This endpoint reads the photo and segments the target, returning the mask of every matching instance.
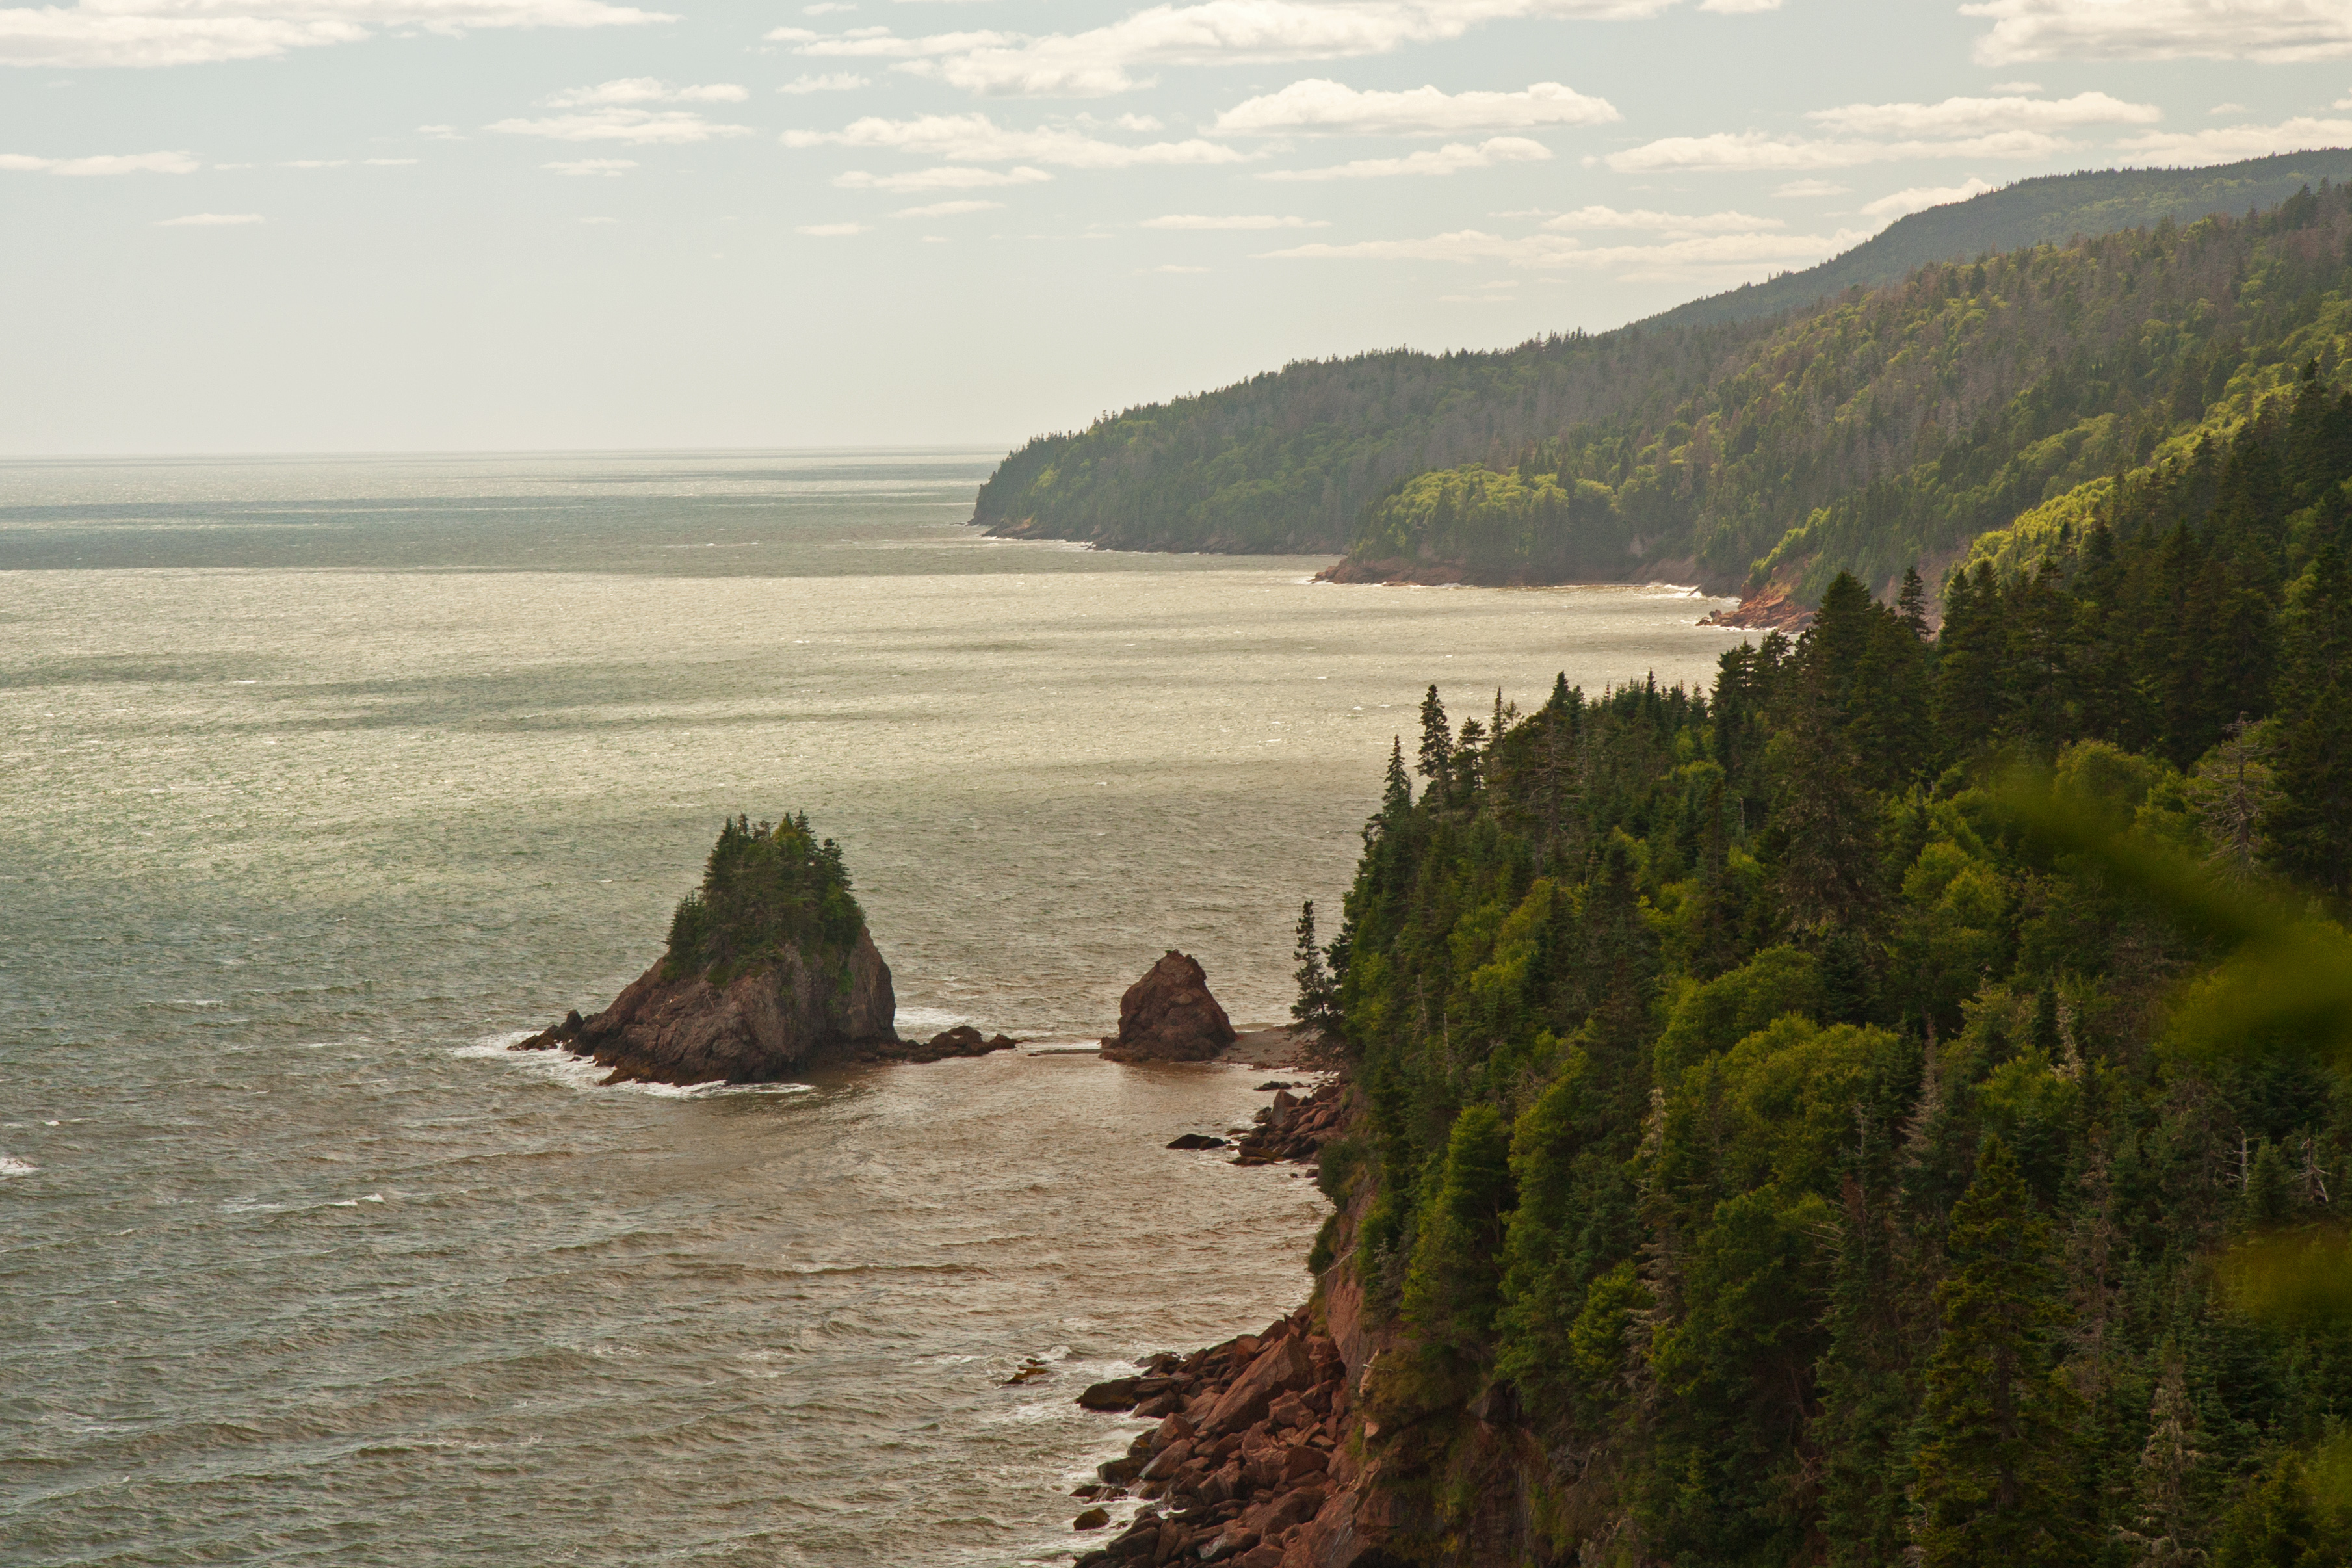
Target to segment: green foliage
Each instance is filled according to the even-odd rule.
[[[835,968],[866,926],[837,845],[832,840],[815,841],[805,816],[754,824],[743,816],[726,822],[708,859],[702,886],[681,900],[673,917],[664,973],[674,977],[700,973],[717,984],[762,967],[782,949],[793,948],[820,973]]]
[[[1696,386],[1678,364],[1504,457],[1487,453],[1402,482],[1366,510],[1349,551],[1361,563],[1452,563],[1486,581],[1608,579],[1672,568],[1721,585],[1779,584],[1811,603],[1844,571],[1891,595],[1907,563],[1976,552],[2014,576],[2115,510],[2118,473],[2128,490],[2165,467],[2193,468],[2200,441],[2228,443],[2315,360],[2319,386],[2331,393],[2352,379],[2352,283],[2343,252],[2352,191],[2325,187],[2259,215],[2127,230],[1934,264],[1722,343]],[[2299,448],[2331,460],[2325,437]],[[2229,616],[2226,595],[2201,613]]]
[[[2183,517],[2149,510],[2021,577],[1971,571],[1935,641],[1910,614],[1834,580],[1810,630],[1728,652],[1708,694],[1642,683],[1591,697],[1570,688],[1464,742],[1429,694],[1427,789],[1412,798],[1401,743],[1347,903],[1342,1030],[1370,1110],[1342,1162],[1367,1308],[1395,1330],[1368,1403],[1382,1425],[1368,1456],[1446,1541],[1481,1505],[1470,1456],[1505,1454],[1538,1503],[1514,1560],[1737,1564],[2027,1562],[2187,1564],[2221,1550],[2225,1518],[2284,1452],[2310,1450],[2352,1406],[2352,1263],[2326,1201],[2351,1148],[2352,941],[2324,896],[2340,863],[2290,886],[2275,806],[2352,786],[2334,763],[2296,783],[2278,767],[2263,813],[2217,814],[2199,781],[2237,774],[2230,748],[2305,722],[2333,668],[2352,591],[2336,560],[2352,512],[2315,511],[2294,487],[2230,489],[2223,452],[2210,498]],[[2245,646],[2277,648],[2276,673],[2244,725],[2175,672],[2224,670]],[[2242,613],[2197,620],[2131,585],[2198,576],[2213,562]],[[2241,437],[2294,452],[2291,418]],[[2324,452],[2303,468],[2310,483],[2341,483]]]
[[[1923,369],[1935,395],[1927,407],[1844,409],[1828,449],[1807,455],[1807,468],[1848,468],[1860,457],[1874,473],[1908,449],[1925,414],[1945,433],[2007,403],[2042,373],[2041,345],[1997,319],[2024,310],[2038,332],[2096,311],[2095,300],[2042,301],[2035,289],[1977,288],[1951,323],[1985,342],[1982,352],[1953,354],[1943,322],[1892,334],[1885,353],[1859,363],[1847,355],[1856,289],[1897,289],[1916,268],[1981,281],[1967,264],[1988,252],[2029,252],[2082,236],[2154,226],[2153,239],[2169,242],[2176,223],[2283,202],[2303,184],[2344,178],[2352,161],[2335,152],[2192,171],[2115,171],[2027,181],[1974,201],[1916,215],[1822,267],[1718,297],[1615,332],[1545,337],[1504,351],[1431,354],[1398,350],[1292,364],[1211,393],[1126,410],[1079,432],[1040,437],[1007,457],[980,491],[973,521],[990,528],[1132,548],[1331,552],[1349,547],[1371,504],[1414,476],[1477,462],[1496,476],[1516,469],[1512,457],[1571,431],[1597,431],[1624,460],[1608,472],[1544,470],[1565,514],[1599,485],[1618,498],[1616,526],[1641,528],[1646,551],[1599,565],[1602,552],[1538,537],[1526,555],[1496,563],[1501,576],[1556,554],[1600,575],[1623,575],[1690,551],[1653,534],[1652,497],[1671,496],[1696,451],[1775,439],[1781,422],[1809,423],[1890,356]],[[1700,552],[1708,569],[1743,577],[1752,559],[1830,500],[1818,472],[1800,475],[1774,521],[1742,526],[1743,543]],[[1750,351],[1787,321],[1823,321],[1826,331],[1802,331],[1731,400],[1753,405],[1692,446],[1700,424],[1685,406],[1750,367]],[[2070,421],[2050,415],[2032,438],[2056,437],[2072,450],[2031,460],[2010,488],[2033,504],[2050,476],[2083,456]],[[1496,493],[1495,528],[1475,523],[1463,541],[1477,553],[1538,515],[1541,500]],[[2195,284],[2210,291],[2232,328],[2229,263]],[[1891,547],[1889,561],[1934,555],[1908,541]],[[1817,584],[1856,558],[1841,553],[1812,579]],[[1971,310],[1995,323],[1990,335],[1967,321]]]

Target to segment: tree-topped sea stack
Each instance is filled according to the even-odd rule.
[[[771,825],[739,817],[724,826],[708,861],[702,885],[676,909],[667,953],[600,1013],[583,1020],[577,1012],[517,1048],[564,1048],[614,1068],[609,1081],[771,1082],[834,1058],[866,1054],[858,1047],[897,1047],[891,973],[874,945],[835,843],[815,841],[804,815]]]

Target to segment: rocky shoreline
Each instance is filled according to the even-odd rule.
[[[1255,1332],[1186,1355],[1162,1354],[1145,1361],[1136,1375],[1095,1384],[1076,1397],[1085,1409],[1159,1419],[1073,1495],[1090,1505],[1072,1521],[1081,1534],[1111,1529],[1110,1504],[1136,1496],[1144,1503],[1117,1533],[1077,1551],[1077,1568],[1166,1564],[1180,1559],[1259,1568],[1368,1568],[1380,1560],[1381,1531],[1375,1521],[1358,1519],[1362,1439],[1356,1396],[1369,1352],[1353,1289],[1337,1281],[1297,1310]],[[1345,1121],[1349,1090],[1344,1078],[1334,1077],[1302,1099],[1282,1086],[1237,1147],[1236,1164],[1314,1161]]]

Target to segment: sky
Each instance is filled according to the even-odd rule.
[[[1848,249],[1906,212],[2032,175],[2093,167],[2200,164],[2352,141],[2352,0],[79,0],[0,12],[0,451],[10,455],[1002,445],[1308,359],[1389,347],[1485,348],[1626,321]]]

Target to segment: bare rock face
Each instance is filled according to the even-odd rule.
[[[868,934],[861,930],[846,958],[846,983],[813,973],[798,951],[787,947],[763,966],[719,987],[698,976],[665,980],[658,963],[623,991],[608,1008],[584,1020],[574,1011],[562,1023],[517,1046],[519,1049],[563,1048],[613,1068],[607,1082],[639,1081],[680,1084],[774,1081],[830,1059],[860,1055],[859,1047],[879,1043],[895,1046],[895,1000],[889,971]]]
[[[1237,1038],[1227,1015],[1208,989],[1202,967],[1190,956],[1171,949],[1122,998],[1119,1033],[1102,1041],[1104,1058],[1122,1061],[1189,1061],[1213,1058]]]

